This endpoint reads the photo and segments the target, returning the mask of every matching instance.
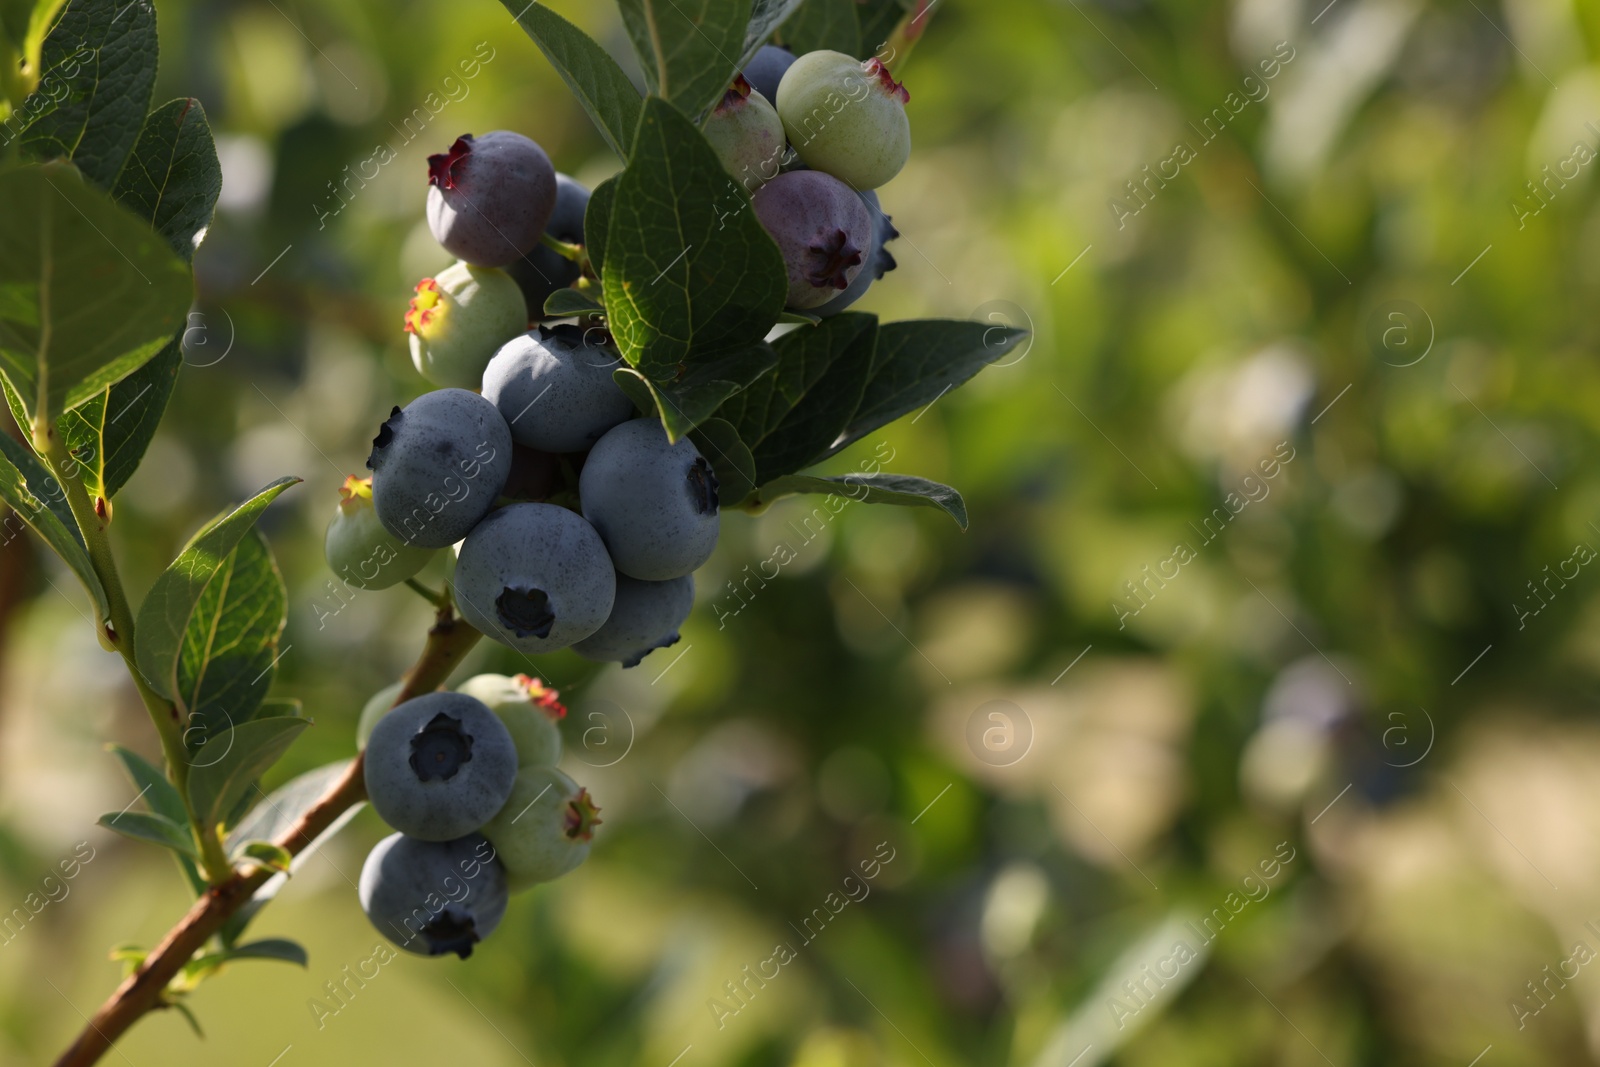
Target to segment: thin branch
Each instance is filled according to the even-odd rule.
[[[76,1039],[56,1061],[55,1067],[90,1067],[143,1015],[161,1006],[162,993],[184,965],[274,873],[267,869],[254,869],[249,875],[237,873],[206,891],[138,967],[99,1008]],[[482,636],[445,608],[439,612],[420,657],[408,673],[396,703],[435,689],[443,683]],[[299,853],[349,808],[365,799],[362,759],[358,756],[343,776],[301,818],[274,841],[293,856]]]

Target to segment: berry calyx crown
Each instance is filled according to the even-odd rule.
[[[564,818],[564,832],[566,837],[576,842],[586,842],[592,839],[594,828],[603,822],[599,817],[600,810],[594,803],[584,787],[580,787],[576,795],[567,803]]]
[[[885,65],[874,56],[862,63],[862,70],[870,78],[875,78],[880,88],[887,94],[900,100],[901,104],[908,104],[910,99],[909,92],[902,83],[896,82]]]
[[[339,507],[346,514],[352,513],[364,506],[372,506],[371,478],[349,475],[339,489],[340,496]]]
[[[447,190],[455,189],[459,175],[454,168],[471,154],[474,142],[473,134],[462,134],[451,146],[448,152],[433,154],[428,157],[429,175],[429,184]]]
[[[444,292],[434,278],[423,278],[416,286],[404,317],[404,331],[425,338],[432,325],[445,314],[448,306]]]
[[[715,111],[719,113],[724,113],[743,106],[748,99],[753,90],[751,83],[740,72],[735,78],[729,89],[725,93],[722,99],[716,106]]]
[[[546,685],[541,679],[524,674],[517,674],[513,680],[526,695],[528,700],[541,709],[553,720],[560,720],[566,716],[568,710],[559,700],[559,691]]]
[[[805,274],[808,281],[818,288],[847,289],[850,281],[848,269],[863,263],[864,252],[850,239],[850,235],[843,229],[836,229],[833,233],[820,236],[809,248],[805,266]]]

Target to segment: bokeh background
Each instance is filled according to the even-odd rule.
[[[1034,340],[960,390],[837,458],[952,483],[972,508],[966,534],[938,513],[852,505],[807,537],[808,500],[728,517],[682,644],[627,672],[482,648],[465,669],[541,674],[568,702],[566,765],[605,809],[591,861],[524,898],[468,963],[397,958],[362,986],[345,979],[380,942],[357,906],[352,880],[383,827],[366,811],[298,875],[255,928],[304,942],[311,966],[240,962],[192,996],[204,1042],[172,1011],[147,1018],[107,1061],[140,1064],[905,1065],[1566,1065],[1600,1061],[1600,799],[1600,525],[1600,378],[1593,359],[1600,322],[1600,7],[1582,0],[939,0],[927,36],[895,73],[909,85],[916,154],[881,197],[902,233],[898,268],[862,304],[886,317],[970,317],[1031,328]],[[321,531],[384,413],[420,391],[399,326],[412,283],[446,263],[422,222],[425,158],[463,132],[515,128],[591,185],[617,167],[550,68],[494,0],[158,0],[163,59],[157,97],[198,96],[216,129],[226,178],[216,220],[196,259],[200,296],[175,400],[139,474],[115,502],[120,555],[138,591],[207,516],[283,473],[306,478],[264,520],[292,599],[277,692],[302,698],[315,721],[274,779],[352,754],[357,711],[417,653],[429,608],[403,589],[339,599],[320,553]],[[118,660],[98,649],[70,580],[20,537],[0,550],[0,910],[19,906],[65,858],[90,854],[61,898],[0,941],[0,1062],[48,1062],[118,979],[111,946],[155,943],[189,899],[170,860],[93,825],[133,798],[103,743],[156,748]],[[611,4],[552,2],[620,54],[627,47]],[[783,543],[797,556],[740,607],[726,587]],[[332,190],[386,144],[397,157],[345,198]],[[728,993],[782,944],[794,952],[773,980]],[[402,123],[421,106],[430,121],[409,142]]]

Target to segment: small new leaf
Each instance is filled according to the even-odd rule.
[[[254,840],[246,843],[237,852],[233,858],[237,861],[250,861],[262,867],[276,871],[289,872],[293,857],[288,850],[270,841]]]

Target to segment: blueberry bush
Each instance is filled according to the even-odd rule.
[[[512,894],[565,874],[584,859],[601,814],[586,789],[558,769],[560,703],[537,678],[478,675],[455,692],[438,692],[481,636],[525,652],[564,648],[627,668],[675,639],[694,602],[692,573],[712,554],[723,511],[758,512],[787,494],[840,494],[864,502],[935,508],[965,527],[965,505],[955,489],[906,474],[817,474],[813,468],[874,431],[931,403],[1019,345],[1022,330],[959,320],[887,322],[845,308],[895,263],[884,246],[897,235],[871,190],[895,175],[910,153],[909,91],[889,73],[928,24],[925,10],[869,0],[846,26],[797,15],[801,0],[618,0],[646,91],[642,94],[606,49],[543,5],[506,0],[506,32],[521,28],[568,85],[624,168],[591,191],[555,171],[537,141],[537,111],[505,118],[520,129],[442,134],[425,176],[431,232],[460,263],[418,283],[402,324],[418,371],[439,390],[394,400],[363,473],[347,478],[327,531],[327,565],[352,588],[426,597],[436,612],[414,666],[362,713],[362,754],[305,772],[268,794],[258,783],[315,723],[311,711],[273,689],[288,612],[286,588],[259,520],[299,479],[289,471],[200,528],[135,605],[117,571],[115,504],[158,430],[178,379],[194,291],[190,265],[221,192],[221,168],[201,100],[152,101],[158,57],[156,14],[148,0],[14,0],[0,7],[0,45],[7,49],[0,229],[0,381],[20,435],[0,437],[0,495],[87,590],[98,643],[123,659],[161,745],[162,766],[114,747],[138,799],[101,825],[171,853],[194,900],[187,914],[154,947],[120,947],[126,975],[58,1063],[92,1064],[146,1012],[173,1008],[197,1024],[187,998],[203,982],[238,960],[307,961],[294,940],[251,936],[250,923],[301,863],[366,801],[398,832],[370,852],[355,895],[378,930],[408,952],[465,957],[498,924]],[[455,564],[440,589],[415,578],[438,557]],[[787,43],[816,41],[795,60],[768,43],[793,18]]]

